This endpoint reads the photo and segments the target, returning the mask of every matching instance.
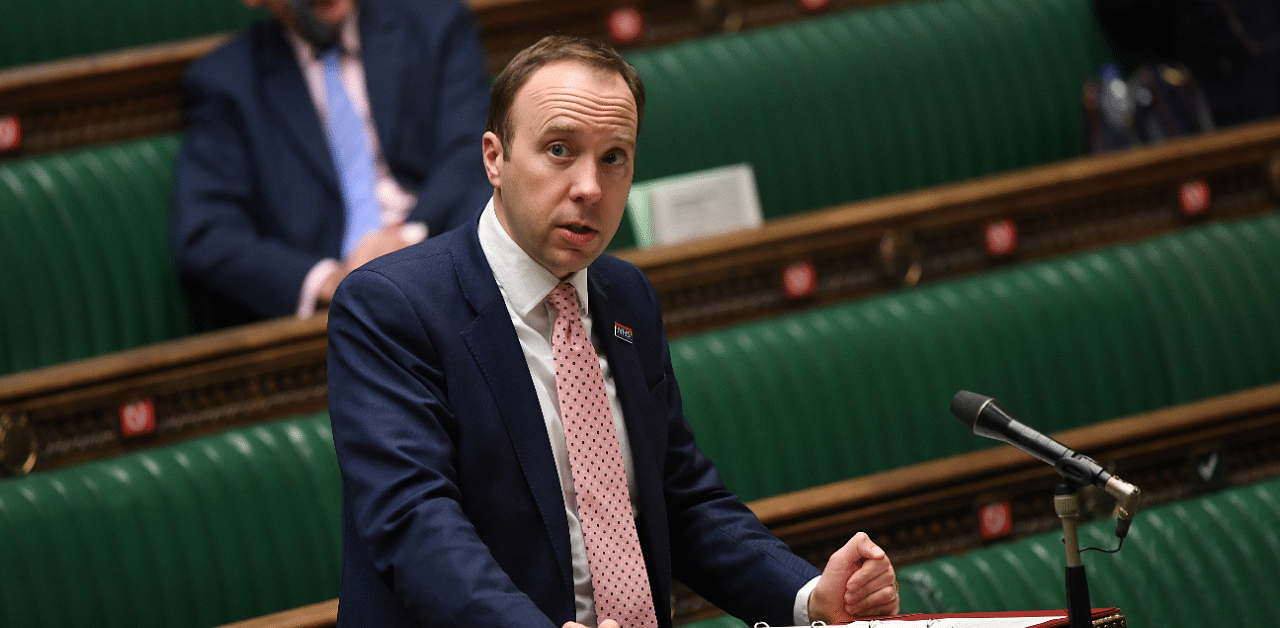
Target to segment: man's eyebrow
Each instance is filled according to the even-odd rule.
[[[553,122],[546,127],[543,131],[543,135],[553,134],[558,135],[581,133],[581,126],[576,124],[563,122]],[[613,136],[614,141],[626,144],[630,147],[636,146],[636,139],[634,135],[626,134],[618,134]]]
[[[544,132],[548,133],[565,134],[575,133],[579,131],[579,126],[573,124],[560,122],[558,123],[552,123],[545,128]]]
[[[636,145],[636,140],[635,136],[631,135],[620,135],[614,135],[614,140],[621,143],[625,144],[630,148],[634,149]]]

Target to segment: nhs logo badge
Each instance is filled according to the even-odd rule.
[[[628,343],[633,343],[634,337],[633,330],[630,328],[615,321],[614,326],[614,335],[618,338]]]

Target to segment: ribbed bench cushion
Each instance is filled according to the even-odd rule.
[[[765,218],[774,218],[876,196],[1064,159],[1084,154],[1080,86],[1110,54],[1086,0],[933,0],[897,3],[836,14],[735,35],[710,37],[627,55],[646,83],[647,105],[637,153],[636,182],[744,161],[753,164]],[[628,228],[615,239],[614,248],[635,245]]]
[[[1246,220],[1208,224],[1153,239],[931,285],[770,320],[729,327],[672,341],[672,357],[689,421],[728,484],[745,499],[754,499],[991,446],[993,442],[975,437],[948,413],[950,399],[960,388],[994,396],[1023,421],[1046,433],[1081,426],[1280,380],[1280,213]]]
[[[1015,9],[997,0],[931,0],[842,13],[733,36],[713,37],[631,55],[650,86],[636,180],[743,161],[754,163],[767,217],[776,217],[857,199],[1063,158],[1081,152],[1077,86],[1106,54],[1083,0],[1027,0]],[[0,165],[0,312],[0,375],[179,337],[193,330],[192,315],[182,301],[166,238],[177,137],[173,135]],[[0,44],[27,48],[26,37],[53,50],[63,40],[93,47],[141,43],[156,32],[173,39],[200,25],[238,26],[252,16],[235,2],[197,9],[141,0],[114,9],[110,21],[74,0],[36,4],[21,0],[0,24]],[[624,228],[613,248],[634,245],[634,235]],[[31,23],[66,30],[66,36],[49,36]],[[6,39],[3,29],[22,30]],[[129,27],[102,28],[120,21]]]
[[[1274,625],[1280,610],[1280,509],[1280,480],[1273,480],[1138,512],[1128,537],[1118,554],[1083,553],[1092,607],[1120,607],[1133,628],[1182,625],[1233,627]],[[954,612],[1055,609],[1066,608],[1062,535],[1060,531],[899,569],[904,612]],[[1081,546],[1116,547],[1113,521],[1098,521],[1081,526]]]
[[[0,625],[47,628],[152,626],[205,628],[337,597],[340,548],[340,483],[327,413],[262,424],[112,459],[0,481]]]
[[[42,157],[0,163],[0,299],[0,374],[13,372],[171,339],[187,334],[191,325],[168,245],[168,235],[174,165],[179,141],[175,135],[155,138]]]
[[[264,12],[248,10],[241,2],[149,0],[118,0],[108,3],[85,0],[6,0],[4,19],[0,20],[0,68],[60,59],[67,57],[114,51],[122,48],[146,45],[234,30],[264,16]]]

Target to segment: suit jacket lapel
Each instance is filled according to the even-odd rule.
[[[262,54],[257,55],[265,102],[275,123],[286,131],[286,135],[295,145],[307,165],[318,173],[320,179],[340,200],[341,194],[336,177],[336,172],[325,135],[308,88],[297,63],[295,54],[285,38],[281,26],[273,23],[261,40]]]
[[[545,424],[520,345],[501,294],[479,244],[475,222],[465,229],[465,246],[459,247],[455,256],[455,268],[464,296],[476,312],[476,318],[461,334],[483,374],[510,436],[526,480],[540,511],[562,572],[561,576],[568,591],[572,591],[572,570],[567,521],[557,472]]]
[[[380,14],[376,3],[363,3],[360,16],[361,52],[365,70],[367,90],[372,114],[379,141],[385,153],[390,153],[395,139],[396,107],[399,102],[407,51],[414,49],[407,40],[406,30],[400,22]]]

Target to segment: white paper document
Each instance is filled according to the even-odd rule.
[[[673,244],[762,225],[763,217],[752,168],[744,163],[633,184],[629,195],[628,208],[639,247]]]

